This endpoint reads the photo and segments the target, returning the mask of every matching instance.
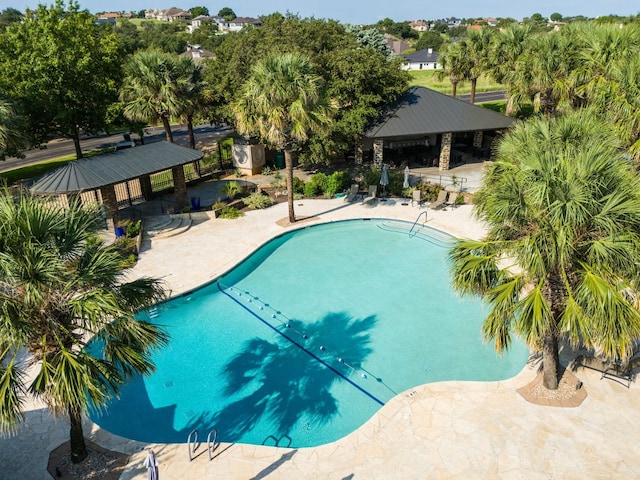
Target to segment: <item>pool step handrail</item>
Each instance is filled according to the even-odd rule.
[[[427,210],[425,210],[421,212],[420,213],[414,222],[409,232],[409,234],[410,236],[413,231],[413,230],[418,222],[422,216],[423,214],[425,217],[425,219],[423,223],[426,223],[427,221]]]
[[[189,433],[187,441],[188,455],[188,456],[190,463],[193,459],[193,455],[198,445],[198,431],[199,430],[195,429]]]
[[[217,431],[216,429],[212,429],[208,434],[207,439],[207,447],[209,459],[210,461],[213,460],[213,453],[220,443],[217,440]]]

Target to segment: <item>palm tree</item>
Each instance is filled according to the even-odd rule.
[[[549,389],[557,389],[559,365],[558,342],[567,339],[573,344],[593,348],[607,358],[629,358],[633,341],[640,337],[640,318],[638,296],[640,273],[637,260],[640,254],[640,181],[631,164],[620,152],[616,138],[607,124],[599,121],[587,110],[552,119],[541,117],[516,125],[499,144],[496,161],[487,172],[482,187],[474,199],[475,213],[489,228],[483,240],[459,240],[450,253],[454,288],[465,294],[475,294],[488,301],[490,310],[483,324],[483,334],[501,352],[509,347],[514,332],[532,348],[543,351],[543,385]]]
[[[129,281],[124,278],[123,255],[114,245],[107,246],[95,236],[97,215],[73,202],[67,210],[50,208],[44,201],[25,194],[15,197],[6,189],[0,192],[0,317],[0,414],[0,431],[11,433],[22,418],[22,405],[25,394],[29,393],[44,401],[54,414],[66,416],[70,423],[71,460],[80,463],[87,455],[82,428],[82,416],[90,406],[103,407],[112,396],[117,395],[120,386],[136,374],[148,375],[154,368],[150,355],[153,349],[166,343],[167,335],[156,326],[134,318],[134,312],[164,298],[164,289],[158,280],[146,278]],[[84,348],[92,337],[104,346],[100,354]],[[31,354],[28,362],[21,361],[19,353],[24,348]],[[33,380],[27,381],[26,368],[34,369]]]
[[[469,63],[464,51],[463,44],[460,42],[447,44],[439,58],[439,62],[443,67],[435,73],[435,77],[439,80],[448,77],[452,86],[452,97],[456,98],[458,83],[466,79],[469,69]]]
[[[470,31],[465,39],[461,40],[461,44],[465,52],[469,66],[467,76],[471,84],[470,101],[471,105],[475,103],[475,97],[478,78],[484,73],[488,71],[490,64],[490,52],[493,41],[493,30],[486,28],[481,28],[483,29]]]
[[[125,76],[120,93],[120,100],[125,102],[124,115],[131,120],[153,123],[158,120],[162,121],[165,131],[167,141],[173,143],[173,139],[169,120],[185,110],[185,100],[180,94],[189,78],[182,76],[174,57],[169,54],[155,50],[149,50],[134,54],[125,68]]]
[[[245,134],[258,134],[267,144],[284,151],[285,159],[289,214],[289,222],[295,222],[293,199],[293,165],[292,150],[308,139],[309,133],[317,130],[327,124],[327,111],[324,105],[321,77],[313,73],[309,59],[299,54],[285,53],[283,54],[271,54],[256,64],[249,78],[241,90],[239,99],[234,103],[233,108],[236,117],[238,132]]]
[[[25,119],[17,114],[12,103],[4,99],[0,98],[0,160],[4,160],[6,156],[19,155],[19,150],[27,147],[24,133],[26,129]]]
[[[212,90],[208,87],[203,77],[203,67],[195,62],[191,57],[178,57],[176,60],[176,67],[179,77],[182,79],[179,84],[182,90],[178,93],[183,102],[183,110],[180,115],[184,119],[187,124],[190,148],[196,149],[193,125],[194,117],[200,112],[202,112],[207,102],[212,98],[213,94]]]

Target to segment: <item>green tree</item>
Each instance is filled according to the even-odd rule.
[[[196,7],[192,7],[189,11],[193,17],[204,16],[209,16],[209,10],[207,7],[203,6],[194,6]]]
[[[512,333],[520,336],[531,348],[543,351],[543,385],[549,389],[557,389],[560,369],[558,350],[559,341],[568,340],[575,346],[580,345],[595,349],[607,358],[626,359],[631,353],[632,342],[640,336],[640,316],[637,303],[639,272],[637,259],[640,254],[640,181],[631,163],[620,154],[619,145],[608,124],[598,121],[587,110],[556,118],[538,118],[516,125],[499,144],[495,163],[489,169],[480,190],[474,198],[475,214],[489,229],[483,240],[459,240],[450,253],[454,287],[461,293],[478,295],[488,302],[490,309],[481,331],[499,352],[509,348]]]
[[[421,34],[420,37],[414,46],[416,50],[421,50],[431,48],[438,53],[444,41],[441,34],[435,31],[426,31]]]
[[[445,44],[444,50],[439,57],[439,62],[442,68],[436,72],[435,77],[439,79],[449,78],[452,88],[452,96],[455,98],[457,94],[457,87],[459,83],[467,78],[469,67],[468,56],[467,58],[464,45],[460,42]]]
[[[287,181],[289,220],[292,224],[295,220],[293,190],[293,165],[292,152],[297,145],[306,141],[309,134],[327,122],[327,117],[323,102],[322,78],[312,72],[310,61],[304,56],[297,54],[271,54],[255,65],[248,80],[243,87],[238,101],[233,106],[237,121],[237,128],[240,133],[260,136],[267,144],[284,151]]]
[[[219,10],[218,15],[218,16],[223,18],[227,21],[235,20],[236,16],[236,15],[234,11],[229,7],[224,7]]]
[[[52,209],[44,200],[25,194],[19,197],[4,189],[0,194],[0,349],[0,430],[4,433],[12,433],[23,416],[22,405],[27,392],[44,401],[54,414],[66,417],[70,423],[71,460],[80,463],[87,455],[82,428],[82,417],[91,406],[104,407],[109,399],[118,393],[120,386],[137,374],[147,375],[154,370],[150,352],[167,343],[167,335],[157,326],[134,318],[134,312],[164,298],[164,289],[158,280],[145,278],[127,282],[123,269],[123,256],[114,245],[107,246],[95,236],[97,215],[73,202],[68,209]],[[91,336],[105,347],[101,353],[84,349]],[[19,353],[23,347],[31,354],[31,362],[19,361]],[[35,376],[29,381],[24,370],[28,367],[35,368]]]
[[[22,156],[20,150],[26,148],[27,142],[25,137],[26,123],[24,118],[17,114],[12,103],[4,99],[0,98],[0,160],[5,160],[7,156]]]
[[[550,20],[556,22],[558,22],[562,21],[563,18],[561,14],[556,12],[555,12],[550,15]]]
[[[127,18],[120,18],[114,30],[118,37],[124,49],[127,54],[132,54],[140,48],[142,41],[141,42],[139,31],[136,25]]]
[[[169,54],[154,50],[138,52],[131,57],[125,68],[125,78],[120,93],[120,100],[125,104],[124,114],[129,120],[153,123],[159,120],[163,123],[167,142],[174,143],[170,124],[170,119],[180,116],[185,109],[186,101],[181,94],[186,87],[188,80],[179,68],[175,57]]]
[[[22,21],[23,15],[19,10],[10,7],[6,8],[0,12],[0,31],[5,30],[8,25]]]
[[[183,107],[180,115],[184,120],[187,125],[190,148],[195,149],[196,148],[194,131],[193,126],[194,119],[197,115],[205,110],[207,103],[212,95],[211,91],[204,80],[203,75],[203,69],[202,65],[195,63],[191,57],[177,57],[176,62],[177,75],[182,79],[178,83],[180,90],[176,94],[181,98]]]
[[[35,141],[42,141],[53,134],[74,140],[77,158],[81,158],[80,134],[97,132],[103,130],[106,107],[116,98],[118,85],[120,81],[123,52],[117,37],[110,29],[95,24],[93,16],[86,11],[80,11],[77,4],[70,3],[66,9],[59,0],[49,8],[41,5],[34,11],[28,11],[22,22],[11,24],[0,37],[0,89],[16,100],[19,110],[27,117],[30,132]]]
[[[475,103],[475,97],[478,78],[484,73],[488,71],[490,66],[490,54],[493,36],[493,30],[486,28],[469,32],[468,37],[460,42],[464,49],[464,54],[467,58],[468,65],[468,69],[466,77],[470,80],[471,86],[470,99],[470,103]]]

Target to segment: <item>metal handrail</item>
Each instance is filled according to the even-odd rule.
[[[213,451],[218,447],[219,443],[217,440],[217,430],[214,429],[209,432],[207,439],[207,448],[210,461],[214,459],[212,455]],[[211,440],[211,437],[213,433],[213,440]]]
[[[421,212],[420,213],[413,224],[409,232],[409,234],[410,236],[414,228],[423,214],[424,214],[425,218],[425,223],[427,220],[427,210],[425,210]]]
[[[421,182],[424,179],[431,180],[443,186],[446,184],[450,184],[459,187],[459,190],[462,190],[465,183],[468,183],[468,179],[466,177],[462,177],[454,175],[435,175],[419,173]]]
[[[187,440],[188,454],[189,460],[191,462],[193,458],[193,454],[197,448],[198,435],[198,431],[199,430],[195,429],[190,432],[190,433]]]

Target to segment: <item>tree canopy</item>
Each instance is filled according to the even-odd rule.
[[[0,91],[4,91],[15,100],[18,110],[28,118],[29,133],[35,143],[44,140],[51,136],[59,136],[74,139],[77,157],[82,157],[79,138],[81,133],[92,133],[104,129],[106,108],[116,97],[123,57],[123,51],[116,35],[107,27],[94,24],[94,16],[85,11],[80,11],[76,4],[69,4],[67,11],[59,0],[52,7],[46,7],[41,5],[34,11],[28,11],[22,22],[10,24],[0,36]]]

